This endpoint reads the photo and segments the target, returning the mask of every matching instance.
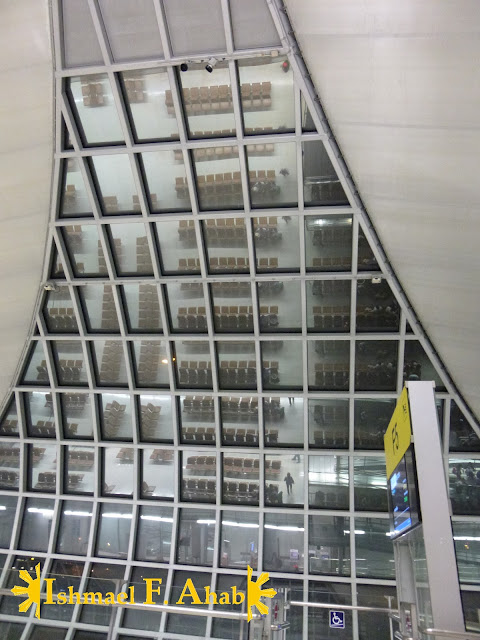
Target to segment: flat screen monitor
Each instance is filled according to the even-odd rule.
[[[406,533],[419,524],[421,520],[415,470],[413,452],[411,447],[405,454],[393,472],[388,481],[389,507],[391,519],[391,538],[394,539]]]

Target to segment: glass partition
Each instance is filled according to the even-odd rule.
[[[296,207],[298,203],[297,169],[296,158],[296,143],[275,143],[277,144],[263,145],[253,144],[247,145],[247,163],[249,174],[250,197],[252,208]],[[267,155],[263,153],[259,154],[258,149],[264,146],[274,147],[273,151]]]
[[[263,281],[257,283],[257,290],[259,309],[259,324],[261,333],[289,332],[301,332],[301,320],[302,316],[301,307],[301,302],[300,283],[295,281],[290,281],[283,282],[279,280],[277,281]]]
[[[96,553],[99,557],[118,558],[126,558],[128,550],[132,518],[132,506],[116,503],[101,503],[100,507],[96,546]]]
[[[125,154],[116,154],[112,155],[101,155],[93,156],[91,160],[92,171],[97,187],[99,200],[101,205],[103,214],[108,216],[128,213],[130,214],[135,213],[134,204],[138,203],[138,194],[136,189],[131,165],[129,156]]]
[[[52,563],[49,571],[47,577],[56,579],[52,584],[52,589],[54,596],[60,592],[68,590],[68,586],[72,586],[74,591],[80,591],[80,585],[84,568],[84,562],[61,559],[55,559]],[[74,607],[70,606],[50,606],[42,608],[41,614],[43,618],[68,622],[72,618],[74,611]],[[88,516],[85,516],[85,520],[89,520]]]
[[[73,273],[74,277],[79,277],[108,276],[104,251],[101,245],[98,229],[95,225],[84,225],[74,224],[61,227],[66,249]]]
[[[449,493],[452,509],[454,515],[480,515],[480,459],[474,459],[450,457],[448,470],[449,488]]]
[[[155,223],[157,241],[160,248],[160,257],[162,272],[167,275],[200,275],[200,262],[195,231],[195,225],[193,220],[183,220],[177,221],[163,221]],[[187,294],[192,291],[202,289],[201,283],[188,283],[186,282],[181,284],[181,288]]]
[[[309,571],[313,574],[345,576],[350,576],[351,572],[350,563],[350,518],[343,516],[329,516],[313,515],[308,517],[309,523]]]
[[[70,293],[67,287],[59,287],[57,291],[49,291],[46,296],[43,311],[43,316],[49,333],[73,333],[78,334],[78,327]]]
[[[101,494],[104,496],[120,496],[129,498],[133,498],[134,484],[136,484],[134,477],[133,467],[135,451],[132,447],[106,447],[101,449],[102,459],[102,489]]]
[[[1,416],[0,419],[0,436],[18,436],[19,434],[18,416],[15,398],[13,395],[12,399]]]
[[[390,524],[389,519],[372,518],[355,518],[355,525],[356,573],[357,577],[385,579],[395,579],[395,567],[393,550],[393,546],[390,536]]]
[[[148,142],[156,140],[179,140],[178,127],[174,109],[169,79],[166,68],[159,69],[149,69],[124,72],[120,74],[127,106],[136,142]]]
[[[263,398],[263,411],[265,442],[264,443],[266,447],[284,447],[293,446],[303,448],[304,438],[304,433],[302,428],[304,417],[304,403],[303,398],[290,397],[269,397]]]
[[[147,442],[157,442],[173,444],[174,412],[172,409],[172,397],[167,395],[147,395],[143,394],[138,397],[139,402],[140,434],[141,440]]]
[[[304,478],[305,474],[304,465],[304,454],[297,454],[292,457],[290,454],[279,455],[270,453],[264,457],[265,471],[265,506],[276,506],[297,507],[304,505]]]
[[[93,284],[90,284],[79,287],[79,291],[88,332],[93,333],[120,333],[118,318],[114,298],[113,288],[111,285]]]
[[[301,340],[290,340],[286,341],[261,341],[262,368],[263,389],[273,391],[290,389],[293,390],[299,390],[303,389],[303,354]]]
[[[137,340],[132,343],[134,371],[136,380],[137,387],[169,387],[170,383],[169,368],[170,359],[166,347],[166,342],[162,340],[157,341]]]
[[[198,286],[192,286],[185,283],[174,282],[165,284],[165,290],[171,328],[174,333],[207,333],[207,317],[204,293],[202,284],[198,283]]]
[[[349,205],[348,200],[335,170],[325,148],[324,143],[320,140],[304,141],[302,145],[303,171],[304,177],[304,200],[306,206],[316,206]]]
[[[70,445],[64,448],[64,463],[65,467],[64,476],[65,493],[86,494],[91,495],[94,493],[95,479],[95,451],[94,447],[90,447]]]
[[[172,540],[173,508],[168,507],[150,506],[140,506],[137,527],[137,537],[135,555],[136,560],[151,562],[169,563]]]
[[[182,508],[179,513],[179,524],[177,538],[176,562],[180,564],[191,564],[199,566],[212,566],[213,562],[213,553],[215,526],[215,510],[205,509]]]
[[[96,340],[90,342],[96,379],[98,386],[111,387],[128,387],[128,382],[125,355],[122,342],[118,340]]]
[[[236,396],[225,396],[220,398],[221,419],[222,433],[222,440],[224,445],[251,446],[258,446],[259,439],[258,422],[258,398],[249,396],[235,397]]]
[[[140,154],[147,183],[147,195],[150,208],[153,213],[179,212],[191,212],[191,204],[183,153],[181,149],[162,149],[157,151]]]
[[[331,582],[309,581],[308,586],[308,602],[327,604],[331,604],[333,609],[337,605],[352,605],[351,584]],[[310,608],[309,613],[308,625],[310,638],[327,637],[331,636],[328,611],[320,608]],[[345,610],[345,630],[336,628],[335,638],[338,640],[349,640],[352,636],[352,615],[351,611]]]
[[[177,381],[178,388],[187,388],[212,389],[212,378],[210,348],[208,341],[177,341],[172,345],[175,361],[175,369]]]
[[[356,391],[395,391],[396,387],[398,348],[398,341],[357,341],[355,345],[356,355],[355,387]]]
[[[298,272],[300,268],[299,222],[297,216],[287,215],[271,215],[252,218],[254,244],[256,260],[256,273]],[[283,286],[291,284],[277,280],[274,284],[262,281],[259,286],[264,287],[266,294],[272,289],[272,293],[279,294]]]
[[[110,238],[111,249],[116,271],[119,276],[131,276],[135,275],[144,276],[153,276],[153,265],[144,223],[130,223],[126,224],[112,224],[108,225],[108,234]]]
[[[264,526],[264,552],[263,569],[267,571],[294,573],[303,573],[304,567],[304,519],[302,515],[290,514],[277,514],[265,513]]]
[[[202,224],[204,240],[208,255],[208,272],[213,275],[226,273],[233,274],[249,274],[250,268],[245,222],[245,218],[221,218],[216,220],[206,219]],[[229,281],[221,284],[226,295],[232,297],[243,294],[250,295],[249,283]]]
[[[286,56],[270,57],[266,55],[261,57],[239,60],[237,64],[240,84],[240,92],[245,134],[248,135],[293,132],[295,128],[294,109],[294,88],[293,74]],[[270,152],[264,149],[263,153]]]
[[[19,487],[20,447],[14,443],[6,442],[2,442],[0,449],[1,453],[0,470],[0,487],[3,491],[5,489],[7,490],[18,491]]]
[[[220,535],[221,545],[219,566],[224,567],[246,569],[248,565],[253,569],[257,569],[258,557],[259,518],[257,513],[242,511],[221,511],[221,530]]]
[[[480,451],[480,439],[469,424],[462,412],[456,403],[452,399],[450,414],[450,438],[449,445],[450,451]]]
[[[51,394],[32,391],[34,392],[27,392],[23,394],[27,431],[28,437],[45,438],[56,438],[55,418],[53,407],[53,402]]]
[[[145,580],[149,579],[153,580],[152,584],[159,589],[159,602],[164,601],[168,574],[167,569],[151,568],[136,566],[132,570],[129,582],[134,588],[135,598],[137,602],[145,602],[147,599],[147,584]],[[141,630],[157,632],[160,626],[162,616],[161,612],[150,611],[125,607],[123,615],[122,626],[134,630]],[[125,635],[119,635],[117,640],[131,640],[135,636]]]
[[[354,413],[355,421],[355,449],[384,449],[384,442],[383,437],[386,429],[392,417],[396,404],[396,399],[380,399],[376,400],[364,399],[355,400],[355,409]]]
[[[436,369],[431,362],[420,342],[415,340],[405,340],[404,365],[403,380],[434,380],[436,391],[446,391],[445,386]]]
[[[215,502],[216,498],[216,455],[205,455],[205,451],[191,450],[181,452],[182,472],[181,497],[182,501],[203,502]]]
[[[125,284],[121,287],[123,306],[127,327],[129,333],[162,333],[162,321],[160,313],[160,304],[157,287],[153,284],[141,283],[137,284]]]
[[[223,453],[222,460],[223,471],[222,500],[223,504],[237,504],[258,506],[259,502],[259,454],[239,455],[235,457]]]
[[[325,280],[310,280],[306,282],[307,312],[307,330],[316,333],[348,333],[350,330],[350,320],[351,280]]]
[[[192,161],[194,166],[199,204],[201,210],[243,209],[243,198],[240,169],[238,144],[230,146],[225,146],[197,148],[192,151]]]
[[[335,509],[340,509],[345,510],[349,508],[349,479],[348,456],[326,455],[311,455],[309,458],[308,482],[309,490],[309,506],[314,508]]]
[[[77,217],[93,217],[92,209],[81,170],[80,160],[74,158],[63,159],[63,178],[62,189],[60,198],[59,215],[62,218]]]
[[[67,95],[84,145],[89,146],[109,144],[124,144],[124,138],[113,96],[111,86],[107,74],[94,74],[69,78],[66,82]]]
[[[478,535],[478,525],[474,522],[453,522],[453,536],[460,582],[464,584],[478,584],[478,567],[480,560],[480,538]]]
[[[39,498],[26,498],[18,547],[18,549],[32,551],[46,552],[48,548],[54,510],[55,500]]]
[[[219,282],[210,284],[211,295],[214,313],[213,314],[214,328],[216,333],[231,333],[235,332],[246,333],[253,333],[253,310],[250,283],[246,282]]]
[[[305,216],[305,239],[306,267],[307,271],[319,271],[323,272],[334,271],[350,271],[352,258],[352,218],[348,216]]]
[[[358,271],[379,271],[380,268],[373,252],[361,226],[359,227],[358,246]]]
[[[179,397],[179,404],[180,408],[178,413],[181,425],[181,432],[180,437],[182,444],[191,444],[214,445],[216,441],[215,414],[215,401],[213,397],[206,395],[187,395]]]
[[[86,556],[88,545],[93,513],[93,502],[66,500],[61,502],[60,513],[60,519],[59,530],[56,543],[56,551],[61,554]]]
[[[309,446],[313,448],[338,449],[344,449],[348,448],[349,437],[349,401],[341,399],[322,399],[317,400],[311,399],[309,403],[308,421],[309,425]]]
[[[218,371],[219,385],[220,389],[256,389],[257,385],[255,351],[255,344],[252,342],[245,341],[243,342],[217,342]]]
[[[358,333],[367,332],[398,332],[400,319],[400,308],[387,282],[384,280],[375,283],[371,280],[357,280],[357,297],[356,320],[356,329]]]
[[[93,439],[93,422],[90,395],[83,393],[62,393],[60,396],[60,401],[62,418],[63,436],[67,439]],[[53,407],[52,395],[47,393],[46,402],[50,407]]]
[[[385,456],[354,457],[354,487],[355,509],[359,511],[388,511],[387,496],[387,484],[385,464]]]
[[[50,383],[44,348],[40,341],[32,341],[31,344],[28,357],[23,371],[22,380],[24,384],[43,386],[49,386]]]
[[[175,483],[174,450],[161,447],[159,448],[146,448],[141,450],[142,460],[142,481],[139,491],[141,499],[154,499],[173,500]]]
[[[43,442],[42,446],[29,444],[27,449],[28,455],[28,488],[31,490],[50,493],[55,493],[56,489],[57,465],[57,448],[55,444]]]
[[[102,393],[98,398],[103,440],[123,440],[132,441],[132,413],[130,396],[126,394],[122,394]]]
[[[17,497],[2,495],[0,498],[0,548],[8,548],[10,545],[10,540],[12,535],[17,505]]]
[[[79,341],[52,341],[51,346],[59,385],[71,387],[82,386],[88,386],[87,368],[84,357],[82,346]]]
[[[313,390],[332,391],[347,391],[349,387],[350,367],[350,343],[346,340],[317,340],[308,342],[308,376],[309,388]]]
[[[101,594],[104,600],[108,592],[116,592],[117,588],[124,576],[125,569],[124,564],[102,563],[92,563],[90,566],[90,571],[84,587],[86,592],[97,592]],[[80,622],[108,627],[112,614],[112,607],[108,606],[100,606],[91,604],[81,605]],[[90,630],[75,633],[74,640],[97,640],[97,639]],[[104,635],[99,634],[98,640],[102,640]]]

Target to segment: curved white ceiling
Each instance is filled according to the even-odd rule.
[[[1,3],[0,40],[1,44],[0,71],[0,83],[2,99],[0,109],[0,283],[2,303],[0,307],[0,403],[10,386],[31,327],[34,308],[41,280],[49,215],[53,146],[53,74],[48,2],[36,0],[22,0],[22,2],[5,1]]]
[[[478,71],[480,55],[480,16],[477,0],[453,0],[443,3],[432,0],[407,0],[397,3],[386,0],[284,0],[303,55],[337,140],[381,241],[402,285],[427,333],[468,404],[480,417],[480,335],[478,319],[480,315],[480,177],[478,172],[480,149],[480,85]]]

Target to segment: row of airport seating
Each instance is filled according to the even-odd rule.
[[[222,430],[222,434],[223,444],[227,445],[254,446],[258,445],[258,427],[254,429],[236,428],[230,428],[224,427]]]
[[[49,437],[53,438],[56,437],[55,422],[53,421],[46,421],[40,420],[36,423],[29,427],[28,431],[29,437]]]
[[[116,340],[105,341],[100,370],[100,380],[105,384],[118,382],[120,375],[121,368],[124,358],[123,346],[121,342]]]
[[[313,413],[314,421],[318,424],[332,426],[332,425],[339,426],[348,426],[349,409],[348,408],[348,404],[343,403],[338,405],[315,404],[313,408]]]
[[[178,328],[181,330],[202,331],[206,331],[207,327],[206,308],[205,306],[201,306],[197,307],[179,307],[177,316]]]
[[[213,174],[197,174],[197,186],[200,199],[211,197],[224,197],[230,195],[236,195],[241,202],[242,198],[242,186],[240,172],[232,172]]]
[[[73,307],[48,307],[48,313],[45,318],[49,332],[78,332],[78,326]]]
[[[178,262],[178,272],[184,272],[184,271],[200,273],[200,258],[180,258]],[[196,284],[198,283],[193,283]]]
[[[154,449],[150,456],[150,460],[155,464],[161,464],[165,463],[168,464],[173,463],[174,455],[174,451],[171,449]]]
[[[74,468],[89,469],[94,465],[95,457],[94,451],[86,450],[78,450],[69,448],[68,457],[68,465],[69,469]]]
[[[140,103],[147,101],[148,94],[145,90],[145,79],[141,76],[128,77],[124,76],[123,81],[129,104]]]
[[[150,251],[148,244],[148,240],[146,236],[137,237],[136,242],[136,254],[137,272],[143,274],[149,274],[153,273],[153,268],[151,256]]]
[[[140,354],[137,363],[137,376],[139,385],[149,385],[155,382],[157,379],[161,365],[161,360],[165,358],[165,352],[163,347],[158,342],[150,341],[141,341],[140,346]]]
[[[150,330],[154,327],[159,329],[161,328],[160,307],[157,290],[155,285],[145,284],[140,284],[139,289],[139,319],[138,326],[140,330]]]
[[[70,359],[68,360],[64,359],[60,359],[58,362],[58,370],[59,380],[61,384],[65,384],[70,382],[74,385],[80,382],[83,366],[83,359],[77,359],[76,360]]]
[[[183,102],[187,115],[194,115],[233,112],[233,103],[231,86],[225,85],[182,88]],[[243,109],[247,111],[269,109],[272,103],[271,96],[271,82],[242,84],[240,90]],[[171,90],[165,90],[165,103],[168,115],[176,115]]]
[[[19,486],[19,475],[18,471],[9,471],[0,469],[0,487],[5,488],[13,488]]]
[[[186,460],[186,470],[190,472],[190,474],[200,474],[205,473],[208,475],[214,475],[216,471],[216,456],[188,456]]]
[[[258,479],[259,473],[259,458],[224,457],[223,462],[223,472],[225,477],[253,476]]]
[[[348,389],[349,381],[349,363],[344,364],[318,363],[315,363],[315,387],[322,389],[342,389],[340,390]]]
[[[37,483],[34,488],[40,490],[50,491],[54,491],[56,486],[56,472],[45,471],[38,474]],[[76,489],[82,482],[85,474],[69,473],[67,477],[67,482],[68,490],[72,490]]]
[[[0,426],[0,435],[7,436],[18,435],[18,419],[16,418],[14,419],[5,419]]]
[[[119,329],[117,314],[115,306],[113,290],[111,285],[104,285],[102,306],[101,329],[107,331],[118,331]]]
[[[63,408],[69,411],[76,410],[83,410],[88,399],[88,395],[86,394],[66,393],[61,396],[62,400],[62,404]],[[52,406],[52,402],[53,403],[51,394],[47,394],[46,401],[46,406]]]
[[[222,397],[220,406],[221,410],[222,420],[226,422],[235,422],[258,421],[258,398],[254,397]],[[248,367],[255,368],[256,364],[253,360],[251,361],[239,361],[243,368]]]
[[[182,500],[190,501],[209,502],[214,502],[216,497],[216,480],[209,480],[201,478],[191,478],[185,479],[184,477],[182,484]]]
[[[347,296],[350,297],[351,287],[351,280],[314,280],[312,283],[312,295],[336,297],[340,297],[343,298]]]
[[[215,444],[215,427],[186,426],[182,426],[182,439],[185,444],[190,442],[197,443],[208,443]]]
[[[214,399],[210,396],[186,396],[183,400],[183,413],[188,415],[191,418],[195,420],[203,420],[214,421]]]
[[[225,257],[209,257],[209,270],[211,273],[218,272],[249,272],[249,257]]]
[[[346,256],[344,257],[313,257],[311,261],[311,267],[307,264],[307,270],[322,270],[320,271],[328,270],[332,271],[343,270],[351,270],[351,256]]]
[[[333,448],[345,448],[348,444],[348,429],[346,432],[338,431],[333,431],[325,429],[323,430],[315,430],[313,434],[314,441],[314,445],[318,447]]]
[[[103,413],[103,429],[104,437],[109,438],[115,438],[125,414],[126,405],[118,403],[117,401],[113,401],[105,406]]]
[[[4,467],[7,466],[18,466],[20,457],[20,447],[12,447],[4,446],[0,448],[0,466]]]
[[[223,481],[223,498],[224,502],[232,503],[251,504],[258,504],[259,496],[259,484],[256,482]]]
[[[222,360],[220,363],[220,368],[218,373],[219,377],[220,386],[224,388],[237,387],[241,388],[245,386],[250,386],[254,387],[257,383],[256,370],[255,366],[243,366],[246,361],[228,361]],[[254,362],[253,360],[250,364]]]
[[[192,152],[195,162],[219,160],[234,158],[238,158],[240,148],[236,145],[229,145],[221,146],[220,145],[213,147],[213,146],[196,149]],[[276,146],[272,143],[247,144],[247,153],[251,156],[261,156],[273,154]],[[175,161],[183,163],[183,152],[177,148],[174,152],[174,157]]]
[[[178,372],[179,383],[183,385],[195,385],[212,387],[212,381],[211,362],[203,361],[198,362],[194,361],[188,362],[184,361],[179,363]]]
[[[98,107],[108,105],[108,99],[105,93],[103,82],[97,82],[93,75],[89,80],[84,79],[81,83],[81,89],[83,101],[83,105],[86,107]]]
[[[101,275],[107,273],[106,259],[101,242],[99,239],[97,244],[98,260],[98,270]],[[121,238],[113,238],[113,252],[116,259],[120,264],[122,259],[123,254],[123,250]]]
[[[352,238],[352,231],[351,226],[322,225],[324,226],[316,226],[313,231],[312,238],[313,244],[317,246],[329,246],[337,244],[345,244],[350,245]]]
[[[338,306],[319,306],[315,305],[312,310],[313,312],[313,329],[319,331],[348,331],[350,324],[350,308],[344,305]]]
[[[331,486],[318,483],[310,483],[309,488],[309,506],[312,507],[332,509],[348,509],[349,505],[349,486]]]
[[[151,402],[146,405],[140,405],[141,421],[141,431],[143,439],[152,439],[155,437],[161,411],[161,406],[153,405]]]
[[[148,198],[150,202],[151,209],[156,212],[159,208],[158,203],[157,193],[148,193]],[[138,195],[132,195],[133,209],[134,212],[141,212],[141,207],[139,197]]]

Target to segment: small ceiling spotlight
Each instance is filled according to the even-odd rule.
[[[210,73],[212,73],[213,69],[216,65],[218,62],[219,61],[215,58],[213,57],[209,59],[205,67],[206,71]]]
[[[186,63],[181,63],[180,68],[180,69],[182,72],[186,72],[188,69],[188,64]]]

